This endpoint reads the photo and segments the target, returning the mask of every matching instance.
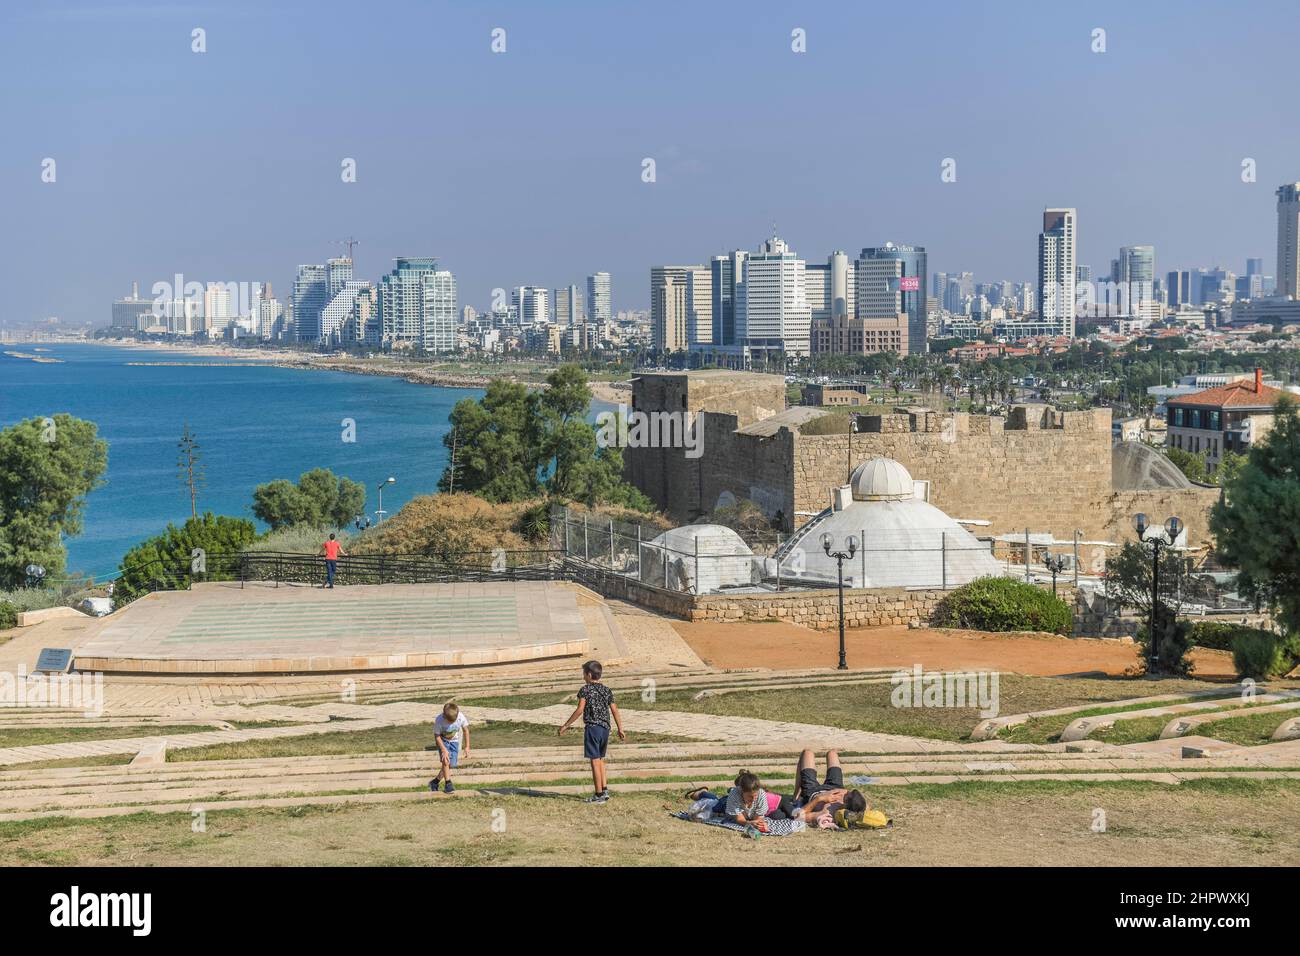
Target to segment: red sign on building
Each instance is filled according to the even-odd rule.
[[[906,292],[915,292],[919,291],[919,276],[904,276],[900,278],[900,290]]]

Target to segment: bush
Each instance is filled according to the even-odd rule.
[[[201,549],[210,555],[239,553],[257,538],[256,528],[250,520],[226,516],[215,516],[209,512],[200,517],[191,517],[179,528],[169,523],[164,532],[135,546],[121,559],[121,572],[113,591],[114,607],[120,608],[158,585],[173,589],[187,586],[193,549]],[[208,580],[219,580],[223,576],[215,566],[208,571]]]
[[[1202,621],[1194,623],[1191,633],[1191,643],[1195,646],[1229,651],[1233,650],[1237,639],[1244,634],[1259,634],[1272,636],[1271,632],[1241,624],[1226,622]]]
[[[297,525],[269,532],[243,549],[244,552],[277,552],[299,554],[315,554],[319,552],[322,544],[331,533],[335,534],[346,549],[351,535],[347,532],[328,526]]]
[[[10,629],[17,626],[17,608],[13,605],[7,602],[0,601],[0,631]]]
[[[1234,666],[1240,677],[1258,679],[1285,674],[1295,665],[1296,641],[1284,639],[1265,631],[1255,631],[1237,636],[1232,649]]]
[[[956,589],[941,601],[935,619],[942,625],[988,631],[1041,631],[1068,635],[1072,629],[1073,615],[1070,606],[1046,590],[1035,585],[1003,577],[988,577],[973,581]]]

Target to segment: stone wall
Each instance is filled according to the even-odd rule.
[[[978,533],[998,534],[1022,531],[1026,527],[1069,539],[1078,528],[1089,538],[1100,537],[1106,524],[1104,512],[1095,507],[1111,495],[1111,444],[1109,411],[1097,410],[1061,414],[1059,427],[1039,427],[1036,420],[1025,421],[1026,428],[1003,427],[1003,419],[961,414],[942,416],[920,410],[882,417],[868,425],[868,432],[853,437],[853,462],[858,463],[881,454],[905,465],[915,479],[930,481],[930,502],[954,518],[989,520],[990,526]],[[815,512],[827,506],[833,486],[844,481],[847,436],[800,436],[796,441],[794,467],[794,511]]]
[[[704,595],[696,598],[689,614],[689,620],[730,622],[778,620],[818,629],[838,628],[838,591],[823,590],[731,595]],[[851,628],[928,622],[944,592],[939,590],[874,589],[844,589],[844,608],[846,626]]]

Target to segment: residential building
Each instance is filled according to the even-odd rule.
[[[1047,208],[1043,214],[1043,228],[1039,236],[1037,310],[1041,324],[1058,334],[1073,338],[1075,334],[1075,293],[1077,257],[1077,211],[1073,208]]]

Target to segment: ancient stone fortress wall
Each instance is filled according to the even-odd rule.
[[[954,518],[990,521],[980,534],[1002,534],[1030,528],[1069,538],[1077,528],[1093,539],[1103,530],[1089,509],[1111,492],[1111,434],[1109,410],[1060,413],[1034,406],[1020,406],[1009,420],[964,414],[941,415],[925,408],[865,418],[866,431],[852,437],[854,464],[878,455],[895,459],[907,467],[914,479],[930,482],[930,502]],[[848,436],[801,436],[796,443],[794,467],[795,510],[814,511],[827,507],[834,484],[843,482]]]
[[[625,449],[625,476],[676,521],[693,521],[729,498],[752,500],[789,533],[829,505],[832,490],[846,481],[850,468],[876,455],[899,460],[916,479],[930,482],[930,502],[954,518],[990,522],[976,531],[981,535],[1049,531],[1063,541],[1080,531],[1084,539],[1121,543],[1133,539],[1132,515],[1141,510],[1160,522],[1175,513],[1185,522],[1190,545],[1208,540],[1208,512],[1219,494],[1212,488],[1115,490],[1112,478],[1111,414],[1107,408],[1063,413],[1043,405],[1016,405],[1007,419],[911,408],[859,419],[866,429],[852,437],[851,460],[848,435],[810,436],[789,425],[763,429],[758,424],[783,410],[785,382],[778,376],[739,372],[707,371],[640,375],[634,382],[634,409],[649,411],[688,410],[698,418],[703,454],[694,460],[675,448]]]

